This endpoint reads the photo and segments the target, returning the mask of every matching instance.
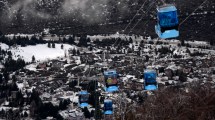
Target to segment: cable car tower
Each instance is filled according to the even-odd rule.
[[[156,79],[156,71],[152,69],[146,69],[144,72],[144,90],[150,91],[153,90],[157,90],[158,88],[157,82]]]
[[[157,25],[155,25],[155,31],[158,36],[163,39],[170,38],[174,38],[179,36],[179,32],[178,28],[179,24],[177,13],[177,10],[175,6],[171,4],[165,4],[163,5],[158,7],[157,10]]]
[[[118,83],[117,79],[118,75],[116,71],[117,70],[106,70],[108,71],[104,71],[104,78],[105,82],[106,86],[105,84],[106,88],[105,86],[105,91],[110,93],[113,92],[118,91]]]
[[[88,106],[89,104],[88,105],[89,97],[89,93],[86,91],[83,91],[79,92],[79,107],[83,108]]]

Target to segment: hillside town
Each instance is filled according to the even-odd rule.
[[[3,120],[215,120],[215,40],[215,0],[0,0],[0,119]]]
[[[39,37],[31,37],[29,41],[33,39],[40,39],[45,42],[33,45],[26,45],[21,47],[22,43],[18,43],[19,39],[27,37],[14,36],[11,38],[7,36],[1,38],[0,49],[1,56],[0,63],[1,68],[0,81],[1,88],[0,111],[0,119],[48,119],[52,120],[65,119],[74,120],[91,119],[144,119],[137,105],[147,104],[147,100],[153,99],[151,97],[156,95],[159,91],[167,89],[178,89],[189,94],[190,84],[209,85],[211,89],[214,89],[215,75],[215,64],[213,61],[215,58],[215,52],[214,47],[207,42],[203,41],[188,41],[153,39],[135,35],[129,36],[118,34],[111,35],[85,36],[78,37],[72,36],[59,38],[55,41],[47,40],[43,40]],[[119,75],[118,80],[119,92],[110,93],[105,92],[105,84],[103,71],[115,69]],[[144,91],[144,84],[143,73],[145,69],[152,69],[156,70],[157,77],[158,89],[154,91]],[[83,90],[89,91],[89,106],[82,108],[79,107],[79,92]],[[113,100],[114,115],[109,116],[103,115],[104,105],[104,98]],[[35,48],[42,58],[32,52],[30,58],[25,58],[27,51],[24,49],[30,46]],[[55,49],[56,55],[47,59],[48,53],[45,52],[51,49]],[[8,44],[7,39],[17,39],[17,43],[12,44]],[[132,113],[137,113],[130,118]],[[21,65],[23,57],[24,64]]]

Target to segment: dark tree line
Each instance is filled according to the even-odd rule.
[[[173,53],[173,51],[172,51],[167,47],[163,47],[159,49],[158,48],[158,53],[159,51],[161,55],[162,54]]]
[[[96,39],[93,43],[97,45],[102,47],[115,45],[116,46],[128,45],[130,45],[128,44],[133,42],[132,38],[129,38],[129,40],[123,40],[120,38],[105,38],[107,39],[102,39],[101,41],[98,39]]]
[[[23,68],[26,64],[24,60],[19,58],[16,60],[9,58],[5,60],[4,67],[5,67],[4,70],[9,71],[15,71]]]
[[[18,88],[17,84],[16,83],[17,78],[16,77],[14,74],[12,77],[12,82],[11,84],[7,84],[9,79],[9,73],[7,71],[3,71],[2,70],[3,74],[0,74],[0,104],[6,100],[9,101],[8,107],[23,107],[24,103],[24,101],[22,93]],[[8,111],[4,111],[2,108],[0,111],[0,118],[6,119],[4,118],[10,117],[7,119],[15,119],[19,118],[19,113],[20,113],[19,109],[18,111],[13,111],[12,109]],[[26,114],[23,114],[22,117],[27,116]],[[9,113],[9,117],[8,115]]]
[[[6,51],[2,49],[1,48],[0,46],[0,61],[3,60],[5,55],[7,55],[7,51]]]
[[[88,46],[88,42],[90,42],[90,38],[86,38],[88,37],[85,35],[84,35],[80,37],[79,41],[78,46],[83,47],[87,47]]]
[[[86,35],[81,36],[79,40],[79,42],[77,45],[75,42],[75,38],[72,36],[70,36],[67,40],[64,36],[62,40],[60,37],[58,41],[53,41],[50,43],[50,41],[47,41],[43,40],[42,36],[39,37],[39,38],[35,36],[32,36],[30,39],[28,36],[24,37],[18,36],[14,36],[13,38],[9,38],[3,35],[1,35],[0,40],[0,42],[7,44],[9,46],[18,45],[22,45],[20,46],[24,47],[28,45],[44,44],[46,43],[50,44],[48,46],[54,48],[55,48],[55,44],[53,43],[67,43],[72,45],[76,45],[84,47],[87,47],[88,45],[87,43],[91,41],[89,37],[88,39]]]
[[[35,90],[33,88],[33,90],[30,96],[30,100],[29,100],[28,104],[30,104],[30,116],[35,118],[38,119],[46,119],[46,117],[51,116],[52,116],[57,119],[60,120],[64,119],[58,114],[58,112],[59,110],[66,109],[66,107],[68,104],[68,102],[66,101],[62,102],[62,100],[59,106],[54,106],[51,102],[45,103],[44,104],[39,96],[39,93]]]
[[[70,35],[68,39],[67,40],[64,36],[62,39],[60,37],[58,41],[62,43],[67,43],[72,45],[76,45],[75,40],[75,35],[71,36]]]
[[[1,38],[0,36],[0,42],[4,43],[10,46],[15,45],[21,45],[23,47],[29,45],[43,44],[47,42],[41,38],[43,37],[41,37],[37,38],[36,36],[32,36],[30,39],[28,36],[24,37],[19,36],[17,37],[15,36],[11,39],[7,37],[5,37],[4,34]]]
[[[1,71],[7,71],[7,72],[11,71],[15,71],[23,68],[26,64],[26,63],[23,59],[19,58],[16,60],[14,60],[12,56],[12,52],[10,51],[6,51],[1,49],[1,46],[0,49],[0,62],[1,60],[4,66],[3,70]],[[5,60],[5,56],[9,56],[6,58]]]
[[[28,45],[30,45],[43,44],[48,43],[48,47],[56,48],[55,47],[54,43],[67,43],[71,45],[76,45],[80,47],[86,47],[90,46],[91,39],[86,36],[88,35],[81,35],[78,43],[75,43],[75,35],[69,37],[68,39],[64,37],[62,38],[59,37],[59,40],[50,42],[51,41],[47,41],[43,40],[42,36],[39,37],[33,36],[30,38],[28,36],[24,37],[18,36],[14,36],[13,38],[9,38],[3,35],[0,38],[0,42],[4,43],[10,46],[17,45],[22,45],[20,46],[24,47]],[[114,46],[128,45],[133,42],[132,38],[126,39],[127,40],[123,40],[120,38],[108,38],[100,41],[98,39],[93,43],[95,44],[102,47],[107,46],[116,45]]]

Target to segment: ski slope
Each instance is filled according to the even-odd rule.
[[[1,43],[0,46],[2,49],[7,50],[12,52],[14,60],[15,59],[21,58],[23,59],[27,62],[31,62],[32,61],[32,57],[34,54],[36,61],[44,61],[50,59],[54,59],[58,57],[63,57],[65,54],[65,52],[68,56],[68,50],[71,49],[75,48],[75,46],[72,46],[68,44],[63,44],[63,49],[61,49],[61,44],[55,44],[55,48],[50,48],[46,47],[49,45],[45,44],[39,44],[35,46],[31,46],[21,47],[21,46],[9,48],[6,44]]]

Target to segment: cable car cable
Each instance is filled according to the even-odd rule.
[[[127,25],[123,31],[123,34],[125,32],[131,23],[140,11],[140,9],[141,11],[143,7],[144,7],[147,0],[145,0],[145,1],[137,12],[133,17],[132,19]]]
[[[164,0],[161,0],[161,2],[165,5],[166,4]]]
[[[132,28],[129,32],[128,34],[134,29],[143,18],[145,14],[149,12],[149,10],[152,6],[154,3],[150,5],[146,12],[146,13],[143,14],[139,20],[138,18],[138,21]]]
[[[136,27],[143,18],[146,13],[148,13],[150,9],[151,9],[153,5],[157,0],[153,2],[148,8],[145,14],[143,14],[139,20],[138,21],[133,27],[130,31],[129,33]]]
[[[208,1],[209,0],[206,0],[202,2],[189,16],[186,16],[188,17],[184,19],[179,25],[179,28],[188,18],[189,20],[189,17],[199,9],[202,5]]]
[[[143,26],[145,26],[150,20],[149,18],[144,24]],[[146,27],[144,27],[144,33],[146,31]],[[136,32],[138,33],[141,29],[141,28]],[[153,14],[155,13],[154,11]]]
[[[151,8],[156,1],[157,3],[157,0],[153,2],[148,8],[146,12],[146,13],[144,13],[135,25],[134,27],[133,25],[133,27],[130,31],[129,33],[135,28],[142,19],[143,18],[145,14],[148,13]],[[121,44],[119,43],[118,43],[117,47]],[[115,46],[115,44],[118,40],[114,43]],[[148,20],[149,22],[149,19]],[[146,23],[145,22],[145,24],[146,24]],[[125,32],[125,31],[124,30],[124,32]]]
[[[148,1],[146,0],[145,1],[140,8],[133,17],[131,21],[129,22],[125,28],[124,30],[123,28],[123,34],[125,32],[131,23],[140,11],[145,5],[145,3]],[[118,40],[118,38],[113,45],[114,46]]]

